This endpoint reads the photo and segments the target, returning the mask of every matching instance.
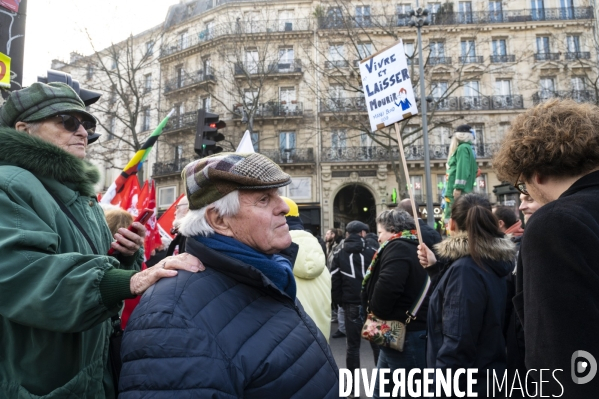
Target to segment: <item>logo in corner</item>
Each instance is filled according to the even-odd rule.
[[[597,362],[593,355],[583,350],[579,350],[574,352],[571,358],[571,376],[574,383],[579,384],[585,384],[589,382],[594,378],[597,373]],[[584,373],[589,373],[585,376],[579,377],[579,375]]]

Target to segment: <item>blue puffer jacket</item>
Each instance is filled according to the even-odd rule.
[[[325,338],[298,303],[281,291],[256,268],[210,249],[195,240],[188,240],[186,251],[200,258],[206,267],[206,271],[197,273],[179,272],[178,276],[160,281],[146,292],[130,318],[122,343],[123,366],[120,383],[120,399],[141,398],[287,398],[339,398],[338,370]]]
[[[511,270],[516,248],[509,238],[497,238],[490,242],[478,242],[478,250],[484,257],[481,262],[485,269],[479,267],[470,256],[467,235],[459,233],[436,245],[440,258],[448,261],[449,266],[438,277],[438,282],[430,298],[427,321],[428,338],[427,347],[427,367],[455,370],[459,368],[478,368],[478,385],[474,390],[486,393],[486,369],[495,370],[497,375],[502,376],[506,367],[505,341],[503,334],[505,303],[507,293],[505,278]]]

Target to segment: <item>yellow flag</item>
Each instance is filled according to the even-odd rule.
[[[0,87],[10,89],[10,70],[11,58],[4,54],[0,52]]]

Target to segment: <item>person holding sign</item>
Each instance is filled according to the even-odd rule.
[[[445,208],[444,217],[446,224],[451,216],[451,209],[455,199],[463,194],[472,192],[477,173],[478,168],[474,153],[471,144],[474,138],[470,125],[459,125],[453,135],[448,155],[447,174],[447,186],[445,198]]]

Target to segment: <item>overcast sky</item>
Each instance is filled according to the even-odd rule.
[[[97,49],[105,48],[112,42],[118,42],[124,39],[131,33],[136,34],[163,22],[170,5],[179,3],[179,0],[28,0],[27,9],[23,85],[27,86],[37,81],[37,75],[46,75],[46,70],[50,68],[52,59],[58,59],[69,62],[70,52],[77,51],[86,56],[94,51],[84,30],[87,29]]]

